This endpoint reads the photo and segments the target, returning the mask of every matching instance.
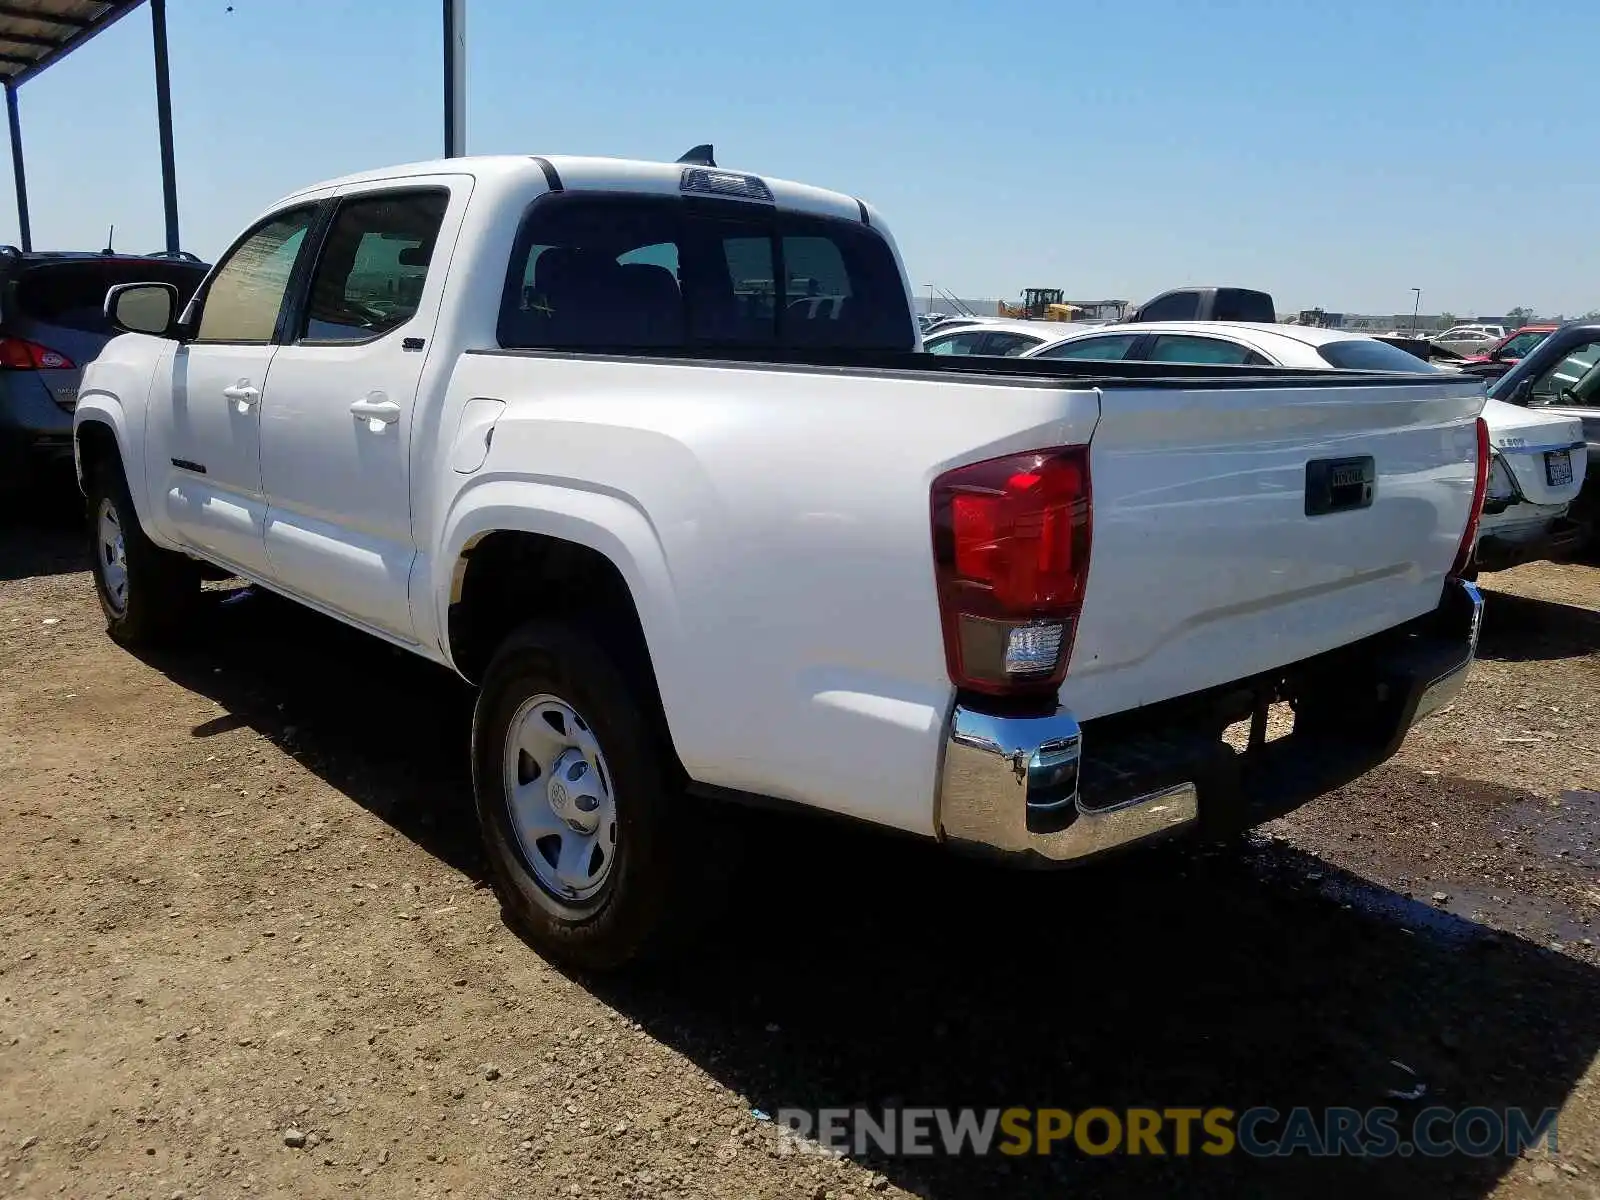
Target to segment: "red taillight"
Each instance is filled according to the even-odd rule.
[[[934,480],[931,499],[935,566],[948,669],[956,686],[992,694],[1017,695],[1055,690],[1066,673],[1088,572],[1092,525],[1088,450],[1083,446],[1005,456],[952,470]]]
[[[24,339],[12,337],[0,337],[0,368],[24,370],[53,369],[71,369],[75,364],[67,357],[54,350]]]
[[[1455,561],[1449,573],[1451,578],[1458,578],[1466,571],[1472,560],[1480,521],[1487,493],[1487,487],[1491,466],[1491,451],[1486,420],[1480,416],[1476,422],[1476,446],[1477,458],[1472,505]]]

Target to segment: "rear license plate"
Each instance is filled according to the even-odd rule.
[[[1554,487],[1569,485],[1573,479],[1573,471],[1570,451],[1562,450],[1544,453],[1545,471],[1548,485]]]

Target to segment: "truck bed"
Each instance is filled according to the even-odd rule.
[[[461,499],[500,510],[567,508],[551,532],[599,526],[637,597],[675,744],[693,778],[927,833],[937,741],[954,696],[944,657],[931,545],[930,486],[939,473],[982,459],[1055,446],[1090,445],[1094,524],[1087,593],[1062,698],[1083,720],[1161,701],[1310,657],[1416,618],[1436,606],[1470,509],[1482,384],[1443,375],[960,358],[908,353],[614,353],[505,350],[466,352],[451,381],[452,411],[478,396],[506,401],[489,456]],[[1377,460],[1376,496],[1370,508],[1309,518],[1303,514],[1307,461],[1361,455]],[[419,522],[443,521],[441,571],[471,528],[425,504]],[[740,697],[739,705],[705,704],[706,695]]]

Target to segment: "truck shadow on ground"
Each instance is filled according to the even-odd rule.
[[[1196,1108],[1393,1107],[1403,1139],[1426,1106],[1544,1109],[1560,1106],[1600,1047],[1600,972],[1518,939],[1492,935],[1461,917],[1406,924],[1407,902],[1396,895],[1398,922],[1372,918],[1326,896],[1345,873],[1298,851],[1173,850],[1062,876],[1001,874],[901,845],[791,825],[752,851],[751,884],[718,941],[725,949],[696,966],[646,979],[589,981],[592,988],[764,1111],[920,1107]],[[1331,1195],[1487,1195],[1508,1167],[1507,1158],[1261,1158],[1177,1154],[1169,1125],[1162,1157],[1090,1156],[1068,1141],[1052,1157],[860,1158],[898,1185],[921,1196],[1236,1194]],[[1421,1084],[1427,1089],[1414,1101],[1391,1097]]]
[[[182,651],[141,651],[141,657],[181,685],[214,699],[227,712],[192,729],[191,736],[204,739],[245,725],[255,729],[325,781],[454,868],[477,880],[487,871],[475,825],[468,755],[473,692],[452,673],[264,591],[227,585],[209,592],[195,641]]]
[[[1276,1107],[1394,1107],[1402,1138],[1426,1105],[1541,1111],[1562,1105],[1600,1047],[1600,971],[1461,918],[1450,935],[1380,917],[1328,898],[1339,869],[1286,848],[1169,849],[1067,874],[1015,874],[952,858],[928,847],[825,822],[730,809],[744,858],[728,896],[710,912],[712,934],[690,958],[644,973],[581,982],[760,1110],[922,1107]],[[195,737],[246,723],[446,863],[482,879],[466,761],[471,695],[454,677],[292,605],[252,594],[213,606],[209,631],[184,653],[149,660],[179,683],[216,700],[230,714],[194,729]],[[1070,1144],[1048,1157],[856,1157],[895,1184],[923,1197],[1097,1194],[1488,1195],[1509,1167],[1505,1156],[1383,1159],[1178,1155],[1169,1131],[1162,1156],[1086,1155]],[[1413,1101],[1388,1096],[1422,1082],[1427,1092]],[[777,1142],[757,1139],[737,1152],[762,1155]],[[820,1179],[840,1194],[825,1163]]]
[[[1483,624],[1478,652],[1479,657],[1504,661],[1531,661],[1583,657],[1600,651],[1600,614],[1591,609],[1548,600],[1486,590]]]

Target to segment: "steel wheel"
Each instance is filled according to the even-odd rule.
[[[100,571],[108,604],[118,613],[124,612],[127,606],[129,582],[125,541],[119,514],[111,498],[107,497],[100,502],[97,526],[97,547]]]
[[[617,852],[617,812],[611,775],[594,732],[573,706],[557,696],[540,693],[523,702],[512,717],[505,741],[503,769],[510,816],[523,858],[539,884],[559,900],[580,904],[596,900],[609,880]]]

